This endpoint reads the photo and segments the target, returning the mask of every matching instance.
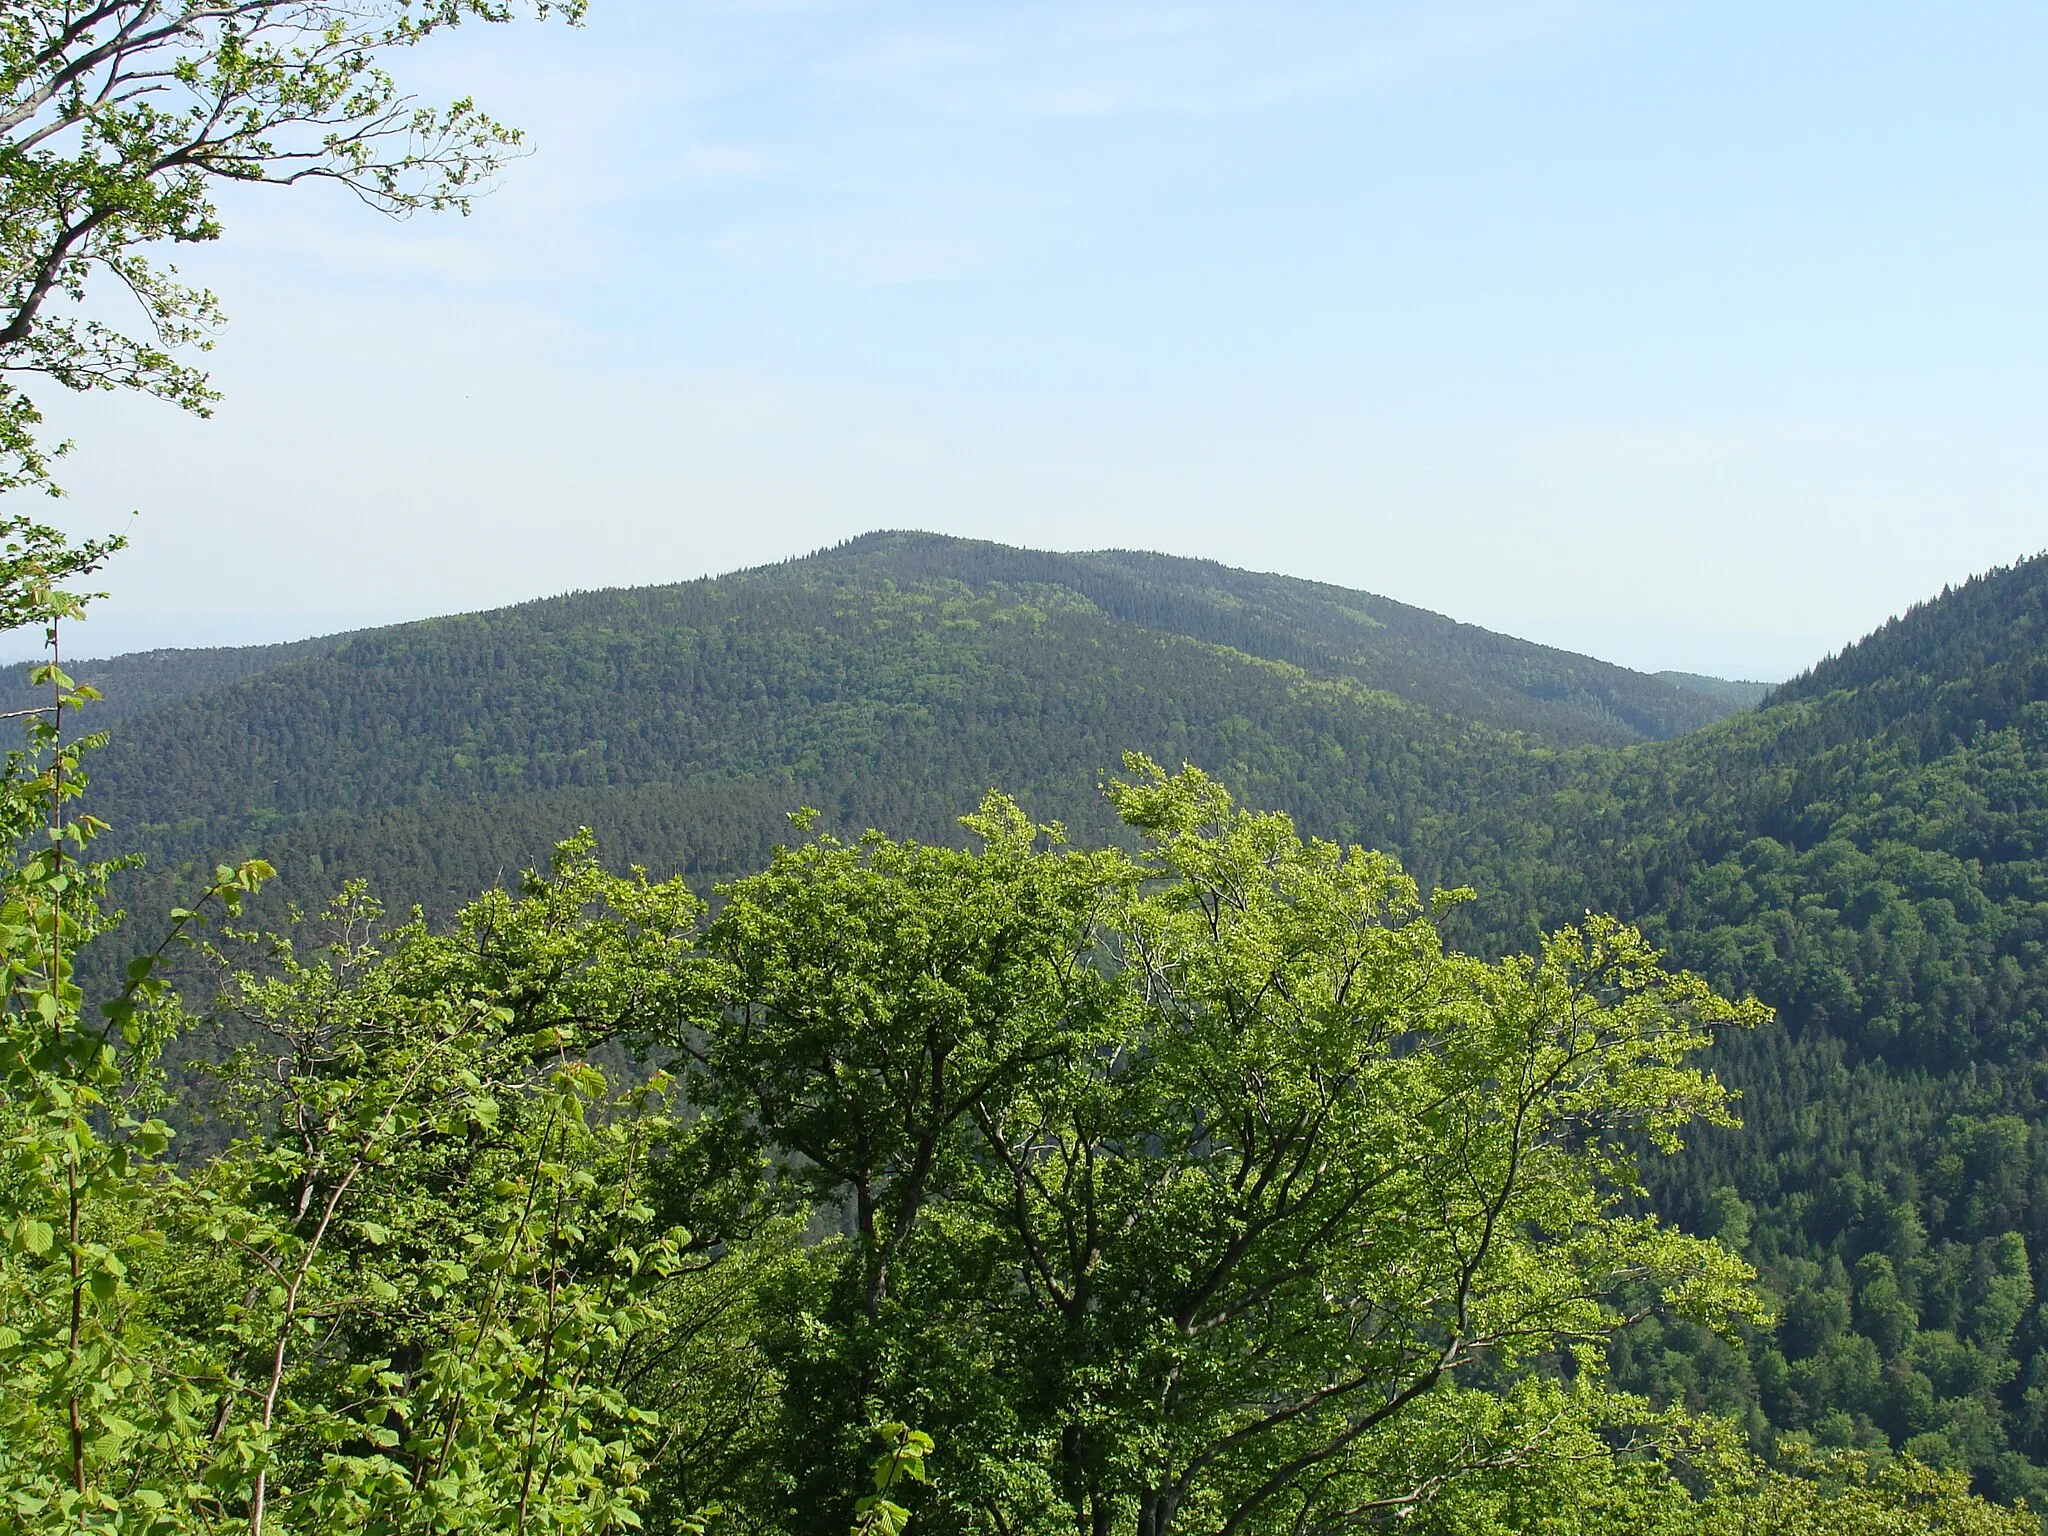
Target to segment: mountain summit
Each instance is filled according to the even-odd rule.
[[[129,683],[152,702],[124,712],[94,773],[93,803],[169,869],[260,843],[285,872],[367,867],[388,879],[394,898],[446,902],[544,855],[553,839],[589,821],[632,857],[709,876],[746,867],[782,830],[782,811],[807,800],[852,829],[874,822],[932,838],[952,835],[952,817],[994,783],[1024,794],[1037,813],[1106,829],[1094,787],[1128,749],[1237,768],[1244,782],[1333,831],[1401,845],[1421,808],[1466,804],[1489,774],[1526,767],[1522,745],[1558,750],[1669,737],[1727,714],[1728,699],[1337,587],[1145,553],[1052,554],[924,534],[876,533],[803,559],[679,585],[584,593],[279,648],[146,655],[79,665],[79,673],[118,701]],[[368,863],[347,856],[375,824],[393,844]]]

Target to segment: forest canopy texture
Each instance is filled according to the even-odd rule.
[[[10,706],[37,711],[9,776],[1,1514],[9,1529],[998,1531],[1167,1532],[2033,1532],[2048,1462],[2048,1325],[2036,1300],[2048,914],[2048,565],[2032,561],[1948,593],[1762,701],[1687,677],[1648,678],[1340,589],[1134,553],[1058,556],[916,535],[876,535],[806,560],[672,588],[593,594],[260,652],[163,653],[42,671]],[[15,523],[10,616],[61,631],[96,550]]]

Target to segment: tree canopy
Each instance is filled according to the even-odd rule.
[[[582,0],[378,0],[342,6],[313,0],[11,0],[0,13],[0,489],[54,488],[52,461],[65,447],[45,442],[31,382],[41,378],[69,390],[134,389],[204,415],[216,397],[190,353],[207,348],[223,317],[214,294],[188,285],[151,248],[216,240],[222,228],[215,190],[223,183],[334,182],[386,214],[464,208],[519,146],[521,136],[466,97],[439,107],[416,103],[389,68],[393,57],[462,22],[505,22],[521,12],[579,18]]]

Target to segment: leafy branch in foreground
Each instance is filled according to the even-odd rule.
[[[375,903],[350,887],[331,912],[339,938],[307,960],[284,937],[261,942],[255,968],[225,975],[222,1008],[252,1041],[224,1067],[215,1106],[244,1133],[216,1155],[185,1169],[164,1158],[172,1132],[153,1114],[155,1061],[190,1019],[160,971],[217,908],[232,917],[270,874],[260,860],[223,870],[94,1010],[73,975],[76,954],[113,924],[102,905],[107,867],[88,858],[100,824],[72,812],[93,738],[67,739],[65,716],[84,700],[54,661],[38,669],[54,700],[0,770],[0,988],[0,1531],[148,1532],[392,1529],[426,1515],[440,1531],[603,1531],[635,1526],[659,1418],[619,1385],[625,1355],[675,1350],[664,1301],[688,1290],[688,1231],[650,1204],[661,1162],[689,1153],[660,1074],[618,1093],[585,1054],[622,1031],[654,1032],[673,1012],[699,907],[681,886],[603,874],[584,845],[565,848],[553,873],[478,902],[452,934],[433,935],[417,922],[384,936]],[[48,580],[95,564],[19,527],[13,610],[54,631],[81,601]]]
[[[873,1473],[874,1492],[856,1500],[853,1536],[903,1536],[910,1522],[910,1510],[889,1498],[901,1483],[928,1481],[924,1461],[935,1448],[930,1436],[899,1423],[884,1425],[879,1432],[885,1448],[876,1461]]]
[[[152,244],[209,242],[221,234],[215,184],[332,181],[386,214],[465,208],[520,146],[520,134],[464,98],[438,108],[413,101],[386,67],[390,57],[464,21],[507,22],[520,10],[580,19],[584,0],[288,0],[12,0],[0,10],[0,489],[51,485],[51,450],[40,440],[41,413],[19,379],[38,375],[70,390],[134,389],[204,415],[215,398],[204,373],[179,354],[206,347],[221,318],[216,299],[145,253]],[[102,287],[123,295],[142,327],[114,323],[86,303]]]
[[[657,1226],[647,1187],[652,1162],[678,1139],[663,1076],[620,1095],[581,1054],[580,1023],[665,991],[666,974],[636,972],[631,953],[672,958],[663,936],[688,927],[697,909],[686,893],[603,876],[587,859],[565,853],[554,880],[534,880],[522,900],[483,900],[453,935],[435,937],[415,923],[379,938],[379,911],[357,888],[327,914],[339,938],[308,960],[278,941],[264,971],[231,976],[224,1005],[250,1041],[227,1070],[228,1105],[251,1131],[190,1182],[184,1209],[195,1252],[219,1252],[209,1282],[245,1287],[215,1326],[225,1340],[208,1474],[214,1516],[284,1529],[375,1530],[419,1517],[441,1530],[593,1531],[634,1524],[654,1416],[627,1399],[612,1377],[621,1354],[663,1323],[661,1303],[690,1234]],[[595,905],[655,918],[651,932],[623,914],[608,945]]]
[[[95,739],[66,739],[64,715],[88,700],[55,661],[59,627],[84,601],[54,583],[93,571],[112,545],[68,549],[54,532],[17,519],[6,524],[5,616],[44,627],[53,659],[34,672],[52,704],[29,715],[26,746],[9,753],[0,772],[0,829],[9,855],[0,867],[0,1100],[0,1379],[0,1483],[16,1525],[114,1526],[157,1501],[125,1473],[139,1447],[182,1439],[194,1405],[177,1348],[164,1348],[147,1319],[149,1297],[132,1276],[166,1240],[152,1201],[154,1165],[170,1133],[148,1110],[148,1071],[168,1035],[167,993],[157,968],[215,905],[229,913],[270,874],[260,860],[220,870],[197,902],[175,914],[161,945],[130,964],[123,988],[89,1019],[73,972],[78,951],[112,925],[101,905],[109,865],[87,857],[102,824],[70,810],[86,785],[81,762]]]

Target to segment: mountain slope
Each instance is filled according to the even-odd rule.
[[[1746,1096],[1744,1129],[1706,1135],[1653,1191],[1665,1213],[1743,1244],[1785,1302],[1782,1326],[1741,1353],[1680,1328],[1636,1338],[1623,1378],[1655,1391],[1681,1393],[1840,1444],[1891,1442],[1939,1463],[1971,1467],[1982,1486],[2041,1500],[2048,1453],[2048,1318],[2033,1293],[2048,1234],[2048,559],[1990,573],[1913,612],[1771,695],[1762,708],[1674,742],[1578,757],[1571,783],[1484,813],[1471,838],[1497,827],[1538,857],[1496,856],[1463,873],[1484,889],[1517,893],[1486,907],[1490,941],[1515,941],[1499,917],[1611,908],[1636,918],[1682,963],[1778,1008],[1778,1028],[1719,1046],[1715,1067]]]
[[[783,569],[714,583],[576,598],[360,636],[340,649],[127,719],[95,765],[89,803],[165,874],[259,847],[283,870],[286,891],[310,900],[366,816],[388,829],[391,853],[419,864],[364,864],[396,900],[450,901],[497,877],[514,848],[529,863],[585,819],[610,829],[696,826],[662,807],[719,804],[716,836],[628,838],[619,854],[708,876],[744,870],[785,827],[781,812],[810,800],[852,831],[873,823],[929,837],[954,836],[953,818],[992,784],[1019,792],[1035,812],[1102,835],[1111,830],[1095,787],[1128,748],[1223,766],[1250,793],[1346,835],[1398,846],[1402,830],[1512,792],[1491,777],[1542,769],[1516,736],[1332,675],[1116,619],[1066,587],[878,579],[871,570]]]
[[[1378,596],[1319,583],[1154,553],[1116,550],[1064,556],[928,534],[871,533],[814,558],[824,567],[900,581],[946,580],[974,585],[1057,586],[1079,594],[1114,619],[1297,665],[1317,676],[1343,676],[1449,713],[1569,740],[1664,739],[1695,728],[1751,702],[1703,694],[1681,684],[1485,630]]]
[[[1495,774],[1541,771],[1512,731],[1561,747],[1682,730],[1727,707],[1660,681],[1342,589],[1144,554],[1059,556],[923,535],[882,534],[775,567],[671,587],[586,594],[357,635],[179,699],[159,669],[150,678],[166,702],[125,718],[94,768],[93,805],[165,873],[237,850],[269,850],[293,888],[333,867],[351,814],[412,820],[390,847],[448,848],[414,868],[371,865],[399,899],[453,900],[499,874],[512,846],[529,862],[582,819],[608,826],[669,826],[681,785],[705,804],[749,804],[745,828],[721,812],[718,849],[628,839],[630,854],[712,875],[747,867],[783,828],[779,810],[714,785],[776,785],[779,807],[812,798],[844,822],[945,837],[962,804],[997,782],[1026,795],[1038,813],[1107,830],[1094,787],[1127,747],[1228,767],[1250,791],[1333,831],[1396,847],[1444,813],[1465,814]],[[493,855],[465,856],[482,806],[491,806]],[[134,663],[107,665],[116,689]]]

